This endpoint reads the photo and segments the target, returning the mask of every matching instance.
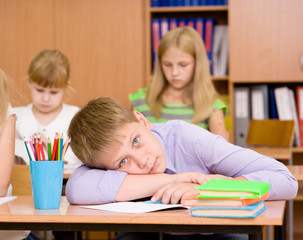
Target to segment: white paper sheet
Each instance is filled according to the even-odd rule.
[[[186,207],[185,207],[180,204],[158,204],[142,202],[119,202],[115,203],[111,203],[109,204],[97,205],[81,206],[81,207],[93,209],[110,211],[124,213],[143,213],[161,210],[175,208],[188,208]]]
[[[4,197],[0,197],[0,204],[4,204],[5,203],[13,200],[17,198],[17,196],[8,196]]]

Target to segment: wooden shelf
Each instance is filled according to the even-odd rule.
[[[228,10],[228,6],[193,6],[189,7],[181,6],[177,7],[173,6],[175,7],[151,7],[147,8],[148,11],[152,13],[163,12],[201,12],[206,11],[204,12],[217,11],[226,11]]]

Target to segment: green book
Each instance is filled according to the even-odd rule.
[[[270,184],[266,182],[246,181],[237,180],[217,179],[213,179],[203,184],[198,186],[196,189],[200,191],[200,195],[196,198],[258,198],[262,196],[270,190]]]

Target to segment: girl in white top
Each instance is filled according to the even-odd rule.
[[[1,156],[0,171],[0,198],[12,194],[12,189],[10,183],[12,170],[14,163],[14,148],[15,140],[14,142],[15,128],[15,115],[9,103],[9,96],[8,92],[7,79],[3,71],[0,68],[0,152]],[[16,240],[25,239],[28,235],[30,231],[22,231],[0,230],[0,239],[5,239]]]
[[[49,137],[53,145],[56,132],[61,133],[66,140],[67,136],[67,130],[70,122],[74,115],[78,112],[79,108],[75,106],[68,105],[63,103],[63,96],[66,89],[70,86],[69,77],[70,66],[67,57],[58,50],[44,50],[37,55],[32,61],[28,70],[28,77],[31,93],[32,103],[26,106],[15,108],[16,116],[16,130],[15,155],[22,157],[25,162],[29,165],[29,158],[24,143],[24,137],[28,138],[36,133],[40,133],[40,137],[44,147],[46,159],[47,157],[47,138]],[[75,156],[70,148],[67,151],[64,159],[66,168],[75,168],[81,164],[80,160]]]

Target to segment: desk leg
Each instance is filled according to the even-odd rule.
[[[51,240],[52,238],[52,232],[50,229],[49,231],[45,231],[45,239],[47,240]]]
[[[288,214],[284,214],[283,223],[283,225],[281,226],[275,226],[274,229],[274,239],[277,240],[286,240],[286,218],[290,217],[289,216],[285,216]]]
[[[289,200],[287,201],[288,207],[288,240],[293,240],[293,200]]]
[[[249,240],[263,240],[263,227],[259,226],[254,233],[250,233],[249,236]]]

